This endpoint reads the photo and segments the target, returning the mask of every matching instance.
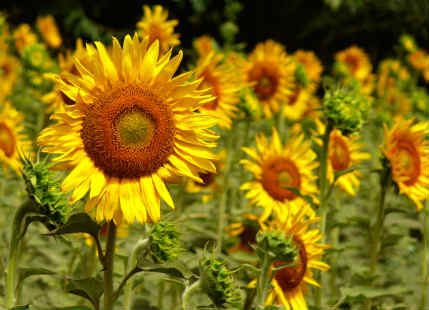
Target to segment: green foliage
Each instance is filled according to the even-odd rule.
[[[291,238],[287,238],[284,232],[275,230],[271,231],[259,231],[256,237],[258,248],[257,246],[256,252],[260,258],[262,260],[266,252],[273,259],[282,261],[287,262],[294,262],[297,256],[298,252],[295,244]]]
[[[151,255],[155,261],[160,263],[170,261],[177,259],[182,251],[180,244],[180,234],[177,230],[176,225],[169,222],[163,221],[158,223],[154,224],[150,235],[151,241]]]

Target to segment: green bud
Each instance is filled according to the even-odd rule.
[[[403,34],[405,35],[401,35],[399,41],[402,47],[408,52],[414,52],[417,48],[416,42],[415,41],[413,37],[407,34]]]
[[[156,262],[161,263],[177,259],[181,252],[182,252],[182,248],[180,246],[180,237],[179,233],[176,228],[175,224],[166,222],[159,222],[154,224],[150,235],[151,241],[151,253],[153,258]]]
[[[56,178],[54,173],[50,170],[49,170],[52,165],[48,164],[46,160],[34,162],[27,158],[22,158],[23,165],[22,174],[26,185],[26,189],[30,199],[39,205],[42,214],[48,217],[53,222],[57,224],[64,224],[71,209],[65,195],[60,189],[60,181]]]
[[[226,305],[233,306],[239,306],[241,299],[240,294],[237,287],[236,287],[232,271],[227,268],[224,262],[211,256],[209,257],[204,257],[200,263],[201,284],[201,288],[209,297],[217,307],[225,307]]]
[[[335,62],[333,66],[333,70],[335,74],[340,80],[350,76],[350,73],[348,67],[343,63],[338,61],[336,62]]]
[[[49,59],[49,57],[45,48],[44,45],[40,44],[41,43],[37,43],[25,47],[22,56],[25,65],[32,69],[40,72],[44,71],[44,68]]]
[[[220,31],[222,36],[226,42],[230,42],[230,43],[234,42],[235,37],[237,34],[239,30],[238,26],[234,23],[229,21],[224,23],[220,26]]]
[[[341,130],[344,134],[348,134],[359,131],[365,122],[366,120],[370,105],[369,101],[362,95],[358,92],[356,88],[351,88],[350,85],[347,87],[336,88],[326,91],[323,101],[323,112],[327,121],[331,123],[333,127]]]
[[[424,88],[418,88],[411,94],[411,98],[414,105],[415,110],[419,111],[425,115],[429,112],[429,96],[425,90]]]
[[[262,113],[258,100],[256,96],[253,91],[249,88],[243,88],[240,92],[240,101],[238,105],[240,111],[244,112],[245,117],[250,117],[253,119],[258,119],[261,117]]]
[[[295,71],[295,78],[298,83],[303,87],[306,88],[309,82],[305,68],[302,64],[298,64]]]
[[[291,262],[296,260],[298,254],[298,251],[294,242],[292,238],[287,238],[284,232],[275,230],[269,231],[271,230],[262,231],[262,230],[257,233],[256,240],[257,243],[256,252],[262,261],[266,253],[268,254],[272,260],[278,260],[280,261]]]

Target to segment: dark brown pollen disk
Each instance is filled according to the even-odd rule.
[[[85,150],[96,166],[109,176],[120,178],[137,178],[149,175],[155,172],[167,162],[168,158],[174,151],[174,141],[175,127],[173,113],[162,97],[147,89],[131,86],[113,90],[109,93],[100,96],[98,101],[89,106],[83,124],[81,134]]]

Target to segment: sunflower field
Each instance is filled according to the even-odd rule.
[[[264,310],[429,310],[429,1],[385,0],[261,1],[228,0],[96,1],[49,0],[37,3],[28,1],[3,2],[0,10],[0,309],[63,310],[196,310],[201,309]]]

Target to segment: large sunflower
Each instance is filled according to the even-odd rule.
[[[187,72],[172,78],[182,59],[182,52],[170,59],[171,52],[159,55],[158,40],[149,46],[147,37],[141,41],[136,34],[133,38],[126,35],[123,46],[113,37],[113,48],[108,53],[101,42],[86,46],[86,66],[81,63],[78,58],[73,59],[79,74],[66,73],[51,76],[60,86],[60,90],[76,104],[64,107],[64,111],[55,113],[52,118],[59,122],[43,130],[38,139],[45,151],[61,155],[53,160],[63,164],[58,169],[74,169],[63,182],[62,187],[65,191],[74,190],[71,202],[75,202],[89,192],[86,208],[87,212],[96,207],[96,217],[98,221],[114,219],[119,224],[123,216],[130,224],[136,219],[141,222],[160,220],[160,197],[173,208],[173,202],[162,179],[179,175],[201,182],[198,172],[215,172],[214,155],[207,149],[216,145],[217,135],[207,129],[217,123],[215,118],[196,112],[206,102],[212,100],[211,96],[197,89],[201,81],[189,81],[193,72]]]
[[[165,52],[171,47],[176,46],[180,44],[179,35],[174,33],[174,27],[178,25],[178,20],[168,20],[168,11],[163,9],[163,7],[159,5],[154,6],[153,12],[150,7],[145,5],[144,8],[144,15],[141,21],[137,22],[137,28],[139,32],[143,36],[149,36],[149,44],[152,44],[155,40],[159,40],[160,48],[161,53]]]
[[[3,108],[0,114],[0,161],[5,172],[7,172],[9,168],[13,169],[16,173],[20,174],[20,169],[23,167],[20,159],[20,155],[29,156],[31,151],[31,142],[26,135],[22,133],[24,129],[22,115],[13,108],[7,102],[2,105]]]
[[[218,125],[222,128],[231,129],[231,119],[235,117],[235,113],[238,109],[236,106],[240,99],[239,95],[243,82],[236,73],[232,67],[225,63],[220,63],[225,57],[221,54],[216,54],[212,52],[205,57],[200,58],[197,64],[196,71],[196,77],[203,80],[200,86],[200,89],[210,88],[212,94],[216,99],[203,105],[201,111],[202,113],[212,115],[218,119]]]
[[[382,150],[386,158],[389,160],[393,179],[399,188],[400,193],[407,195],[416,205],[419,211],[423,208],[422,200],[429,199],[429,142],[424,137],[429,134],[429,122],[420,122],[413,125],[414,119],[406,120],[397,121],[393,127],[389,131],[386,125],[384,126],[385,136],[385,144]]]
[[[271,118],[274,113],[278,113],[282,105],[286,102],[287,98],[292,92],[294,85],[294,71],[295,67],[290,57],[286,53],[285,48],[280,44],[269,40],[264,43],[258,44],[254,50],[249,56],[246,71],[247,81],[249,82],[257,98],[266,117]]]
[[[283,231],[287,237],[291,238],[299,250],[299,254],[295,262],[274,261],[273,267],[278,267],[286,264],[295,263],[296,266],[284,268],[276,272],[272,281],[272,288],[267,297],[266,305],[276,304],[281,305],[288,310],[307,310],[308,308],[303,294],[307,292],[307,284],[311,284],[320,287],[313,277],[312,269],[329,270],[329,266],[320,260],[324,250],[330,247],[328,245],[317,243],[323,236],[318,229],[309,229],[310,225],[321,220],[318,216],[309,220],[306,216],[311,206],[303,202],[300,208],[295,211],[292,208],[283,221],[279,219],[266,225],[262,224],[262,230],[272,230]]]
[[[310,101],[312,97],[310,92],[306,89],[299,86],[297,86],[295,90],[289,95],[287,99],[287,103],[283,110],[285,117],[291,120],[298,120],[302,118],[308,110],[308,106]]]
[[[241,162],[247,170],[251,171],[254,177],[253,181],[245,183],[241,187],[242,190],[248,190],[245,196],[252,201],[250,202],[265,208],[262,219],[266,219],[271,214],[273,209],[279,217],[283,217],[289,207],[295,206],[302,198],[287,188],[295,188],[303,195],[315,196],[318,190],[314,182],[316,178],[312,171],[319,165],[315,160],[317,155],[311,150],[309,142],[305,141],[303,135],[293,138],[283,148],[277,130],[273,128],[273,134],[271,142],[263,135],[256,137],[256,148],[242,148],[253,160],[242,159]]]

